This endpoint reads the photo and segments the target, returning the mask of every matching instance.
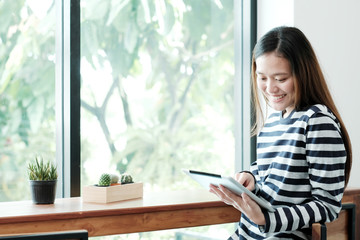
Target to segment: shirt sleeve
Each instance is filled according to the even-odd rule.
[[[250,172],[253,176],[255,180],[255,189],[253,191],[254,194],[257,194],[259,192],[260,188],[259,181],[260,183],[260,178],[258,172],[257,162],[256,161],[252,163],[250,167]]]
[[[276,208],[274,213],[263,211],[266,221],[263,232],[295,231],[294,230],[310,227],[314,222],[329,222],[336,219],[341,209],[341,200],[343,195],[345,183],[345,173],[346,151],[342,138],[340,129],[333,117],[323,113],[317,113],[309,119],[306,131],[306,160],[308,164],[308,173],[311,186],[311,197],[304,204]]]

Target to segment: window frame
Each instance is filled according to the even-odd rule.
[[[61,180],[58,184],[58,197],[76,197],[80,196],[81,182],[81,158],[80,115],[81,101],[80,96],[81,78],[80,73],[81,23],[80,0],[55,0],[57,13],[56,40],[56,129],[57,134],[56,139],[56,156],[59,169],[59,175]],[[255,160],[256,144],[256,139],[251,137],[250,132],[252,123],[251,94],[251,60],[252,50],[256,42],[257,24],[257,0],[234,0],[235,29],[234,34],[235,44],[234,51],[241,54],[235,54],[234,98],[235,102],[234,116],[235,118],[235,127],[234,131],[235,139],[235,171],[240,171],[249,168],[250,164]]]
[[[80,67],[80,15],[80,0],[56,0],[57,21],[56,32],[56,87],[56,130],[57,134],[56,139],[56,157],[58,165],[59,175],[61,180],[58,184],[58,189],[57,196],[64,197],[75,197],[80,196],[81,161],[80,134],[80,88],[81,84]]]
[[[241,54],[235,54],[235,81],[234,85],[235,117],[235,172],[239,172],[244,170],[248,170],[252,162],[254,162],[256,158],[256,137],[251,137],[251,127],[254,121],[253,117],[253,109],[251,105],[251,68],[252,50],[255,45],[257,37],[257,0],[243,0],[239,1],[234,1],[235,7],[233,8],[240,8],[241,14],[239,15],[234,15],[240,19],[235,19],[235,47],[234,52],[241,52]]]

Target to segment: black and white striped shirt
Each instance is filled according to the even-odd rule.
[[[338,121],[328,108],[322,105],[314,105],[303,111],[293,111],[287,118],[283,118],[280,112],[273,113],[268,118],[257,139],[257,160],[251,167],[251,171],[257,180],[255,192],[270,203],[276,208],[274,213],[263,210],[267,224],[261,228],[252,222],[243,214],[236,232],[230,239],[307,239],[311,238],[311,224],[315,222],[328,222],[336,219],[341,209],[341,200],[343,195],[345,180],[345,173],[346,150],[342,139],[340,127]]]

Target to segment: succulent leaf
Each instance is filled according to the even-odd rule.
[[[29,179],[31,180],[46,181],[53,180],[57,180],[58,176],[57,172],[57,168],[55,164],[50,163],[50,161],[46,162],[45,164],[41,156],[36,156],[35,158],[35,162],[29,163],[28,165],[28,169]]]

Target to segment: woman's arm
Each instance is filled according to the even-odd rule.
[[[235,195],[224,188],[217,189],[213,188],[212,192],[216,193],[225,203],[232,205],[246,215],[250,220],[259,225],[265,225],[263,231],[268,232],[291,231],[310,227],[313,222],[326,222],[333,221],[337,216],[341,209],[341,201],[344,189],[345,180],[344,173],[346,154],[345,149],[338,126],[334,120],[330,117],[319,113],[310,118],[306,134],[306,160],[308,167],[309,182],[305,180],[303,184],[309,184],[311,191],[303,193],[309,197],[304,198],[304,202],[294,205],[284,205],[276,207],[275,212],[271,213],[261,209],[258,205],[245,195],[241,197]],[[255,187],[259,184],[254,183],[254,177],[247,173],[246,176],[239,177],[243,183],[247,184],[249,190],[253,190],[253,183]],[[256,166],[252,165],[252,173],[256,173]],[[258,183],[261,180],[256,179]],[[293,180],[297,180],[295,176]],[[262,219],[265,218],[265,223]]]
[[[276,208],[274,213],[264,211],[266,222],[264,232],[292,231],[298,229],[310,227],[314,222],[329,222],[336,219],[341,209],[341,200],[343,195],[345,183],[345,172],[346,152],[339,127],[333,118],[323,113],[316,113],[309,119],[306,131],[306,159],[308,166],[309,183],[311,187],[310,197],[301,204],[285,207]]]

